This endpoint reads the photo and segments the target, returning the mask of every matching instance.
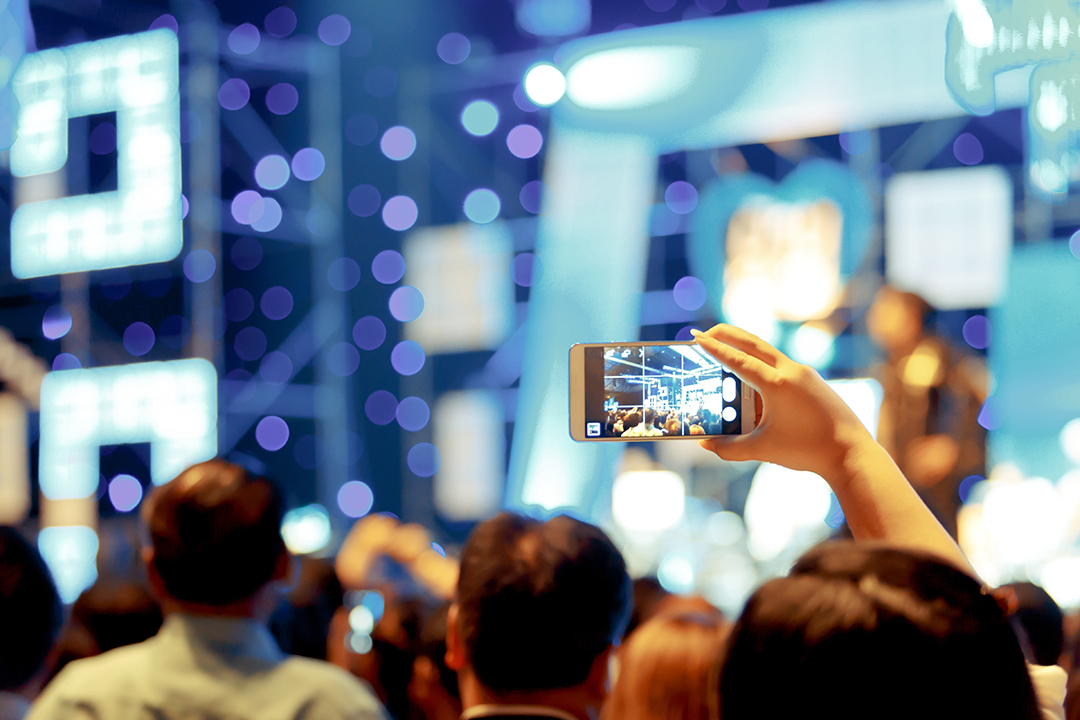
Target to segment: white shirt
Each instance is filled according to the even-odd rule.
[[[370,690],[351,674],[326,662],[284,655],[266,628],[252,620],[204,617],[170,614],[158,634],[147,641],[69,664],[48,686],[31,708],[26,720],[95,717],[110,720],[153,718],[160,720],[334,720],[384,720],[388,716]]]

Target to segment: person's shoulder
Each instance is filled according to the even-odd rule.
[[[71,702],[88,702],[92,704],[102,699],[113,697],[122,688],[133,680],[133,676],[146,667],[150,640],[142,643],[118,648],[99,655],[72,661],[68,664],[50,681],[41,694],[32,704],[27,720],[65,715],[59,709]]]
[[[297,683],[297,687],[306,687],[333,706],[342,709],[343,717],[364,718],[384,718],[385,714],[382,706],[368,685],[345,670],[325,661],[296,656],[289,656],[282,665],[281,670],[289,676],[289,681]]]

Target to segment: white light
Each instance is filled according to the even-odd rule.
[[[1042,568],[1038,577],[1038,582],[1064,610],[1068,610],[1080,606],[1080,557],[1060,557],[1049,561]]]
[[[566,91],[566,79],[560,71],[555,66],[548,63],[540,63],[531,67],[527,72],[524,79],[524,89],[530,100],[538,106],[549,106],[558,102]]]
[[[349,646],[352,651],[357,654],[366,654],[372,649],[373,645],[372,638],[368,634],[351,633],[349,637]]]
[[[92,585],[97,578],[96,559],[99,543],[97,534],[92,528],[84,526],[43,527],[38,536],[38,547],[52,574],[62,601],[67,604],[73,603],[83,591]]]
[[[682,518],[685,505],[685,484],[678,474],[668,471],[636,471],[620,474],[614,481],[612,492],[612,517],[618,525],[631,532],[657,532],[676,526]]]
[[[760,561],[769,561],[788,550],[796,555],[810,545],[826,537],[831,530],[825,521],[831,506],[831,490],[825,481],[815,473],[795,471],[765,462],[757,471],[752,482],[745,506],[744,517],[748,532],[748,548],[753,556]]]
[[[877,426],[879,411],[883,398],[883,390],[880,384],[876,380],[867,378],[845,380],[832,380],[827,382],[839,396],[845,401],[872,436],[876,437]]]
[[[1049,481],[1042,478],[1032,478],[1018,482],[992,480],[987,483],[983,504],[983,518],[987,532],[994,545],[997,554],[1005,563],[1023,565],[1047,559],[1060,547],[1066,530],[1064,512],[1059,496]]]
[[[622,48],[598,52],[580,59],[570,68],[566,75],[567,95],[576,104],[585,108],[600,110],[627,110],[666,102],[687,91],[695,81],[701,58],[701,50],[692,47],[672,45]]]
[[[819,369],[829,364],[835,356],[835,337],[825,329],[813,325],[805,324],[797,329],[792,338],[790,348],[792,357],[799,362],[807,364]]]
[[[1076,464],[1080,464],[1080,417],[1068,422],[1063,428],[1059,436],[1060,444],[1063,451],[1070,461]]]
[[[313,553],[323,549],[330,542],[332,533],[328,512],[321,505],[313,504],[291,510],[284,515],[281,528],[281,535],[289,551],[298,555]]]
[[[375,619],[373,613],[368,608],[363,605],[359,605],[351,610],[348,617],[350,627],[354,633],[365,634],[369,634],[373,631],[375,624]]]
[[[1050,132],[1058,130],[1068,119],[1068,102],[1061,85],[1051,81],[1042,81],[1039,90],[1039,98],[1036,104],[1036,118],[1040,125]]]
[[[771,296],[774,289],[773,284],[763,277],[750,277],[730,283],[725,289],[722,300],[722,308],[727,322],[750,332],[771,344],[775,344],[779,335],[779,325],[775,313],[768,303],[762,302],[762,298]]]
[[[180,143],[179,139],[178,50],[177,37],[167,29],[76,45],[26,56],[11,81],[20,102],[17,138],[11,150],[11,169],[16,176],[25,177],[52,172],[63,166],[67,158],[67,119],[112,111],[117,112],[117,191],[80,195],[23,204],[13,213],[11,224],[11,259],[13,275],[24,278],[164,261],[174,258],[182,249]]]
[[[679,550],[670,552],[661,562],[657,572],[658,579],[663,588],[673,593],[686,594],[692,592],[694,588],[695,574],[693,558],[689,553]]]
[[[993,44],[995,35],[993,21],[986,8],[981,0],[955,0],[955,8],[962,27],[965,41],[977,48],[987,48]]]
[[[723,511],[710,516],[707,523],[707,530],[710,540],[718,545],[725,546],[733,545],[745,537],[745,528],[742,518],[735,513],[728,511]]]
[[[192,464],[213,458],[217,451],[217,375],[212,365],[201,358],[168,362],[142,363],[111,367],[57,371],[47,374],[41,387],[41,448],[39,477],[42,494],[52,500],[82,498],[95,493],[99,472],[99,445],[151,442],[151,478],[155,484],[164,484]]]

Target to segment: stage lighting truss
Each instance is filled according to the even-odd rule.
[[[15,176],[28,177],[59,171],[68,159],[68,118],[115,111],[117,119],[118,190],[32,202],[19,207],[12,218],[11,235],[12,270],[16,277],[25,278],[166,261],[176,256],[182,248],[178,73],[178,45],[176,35],[165,29],[35,53],[24,58],[12,82],[20,104],[17,138],[11,150],[11,169]]]

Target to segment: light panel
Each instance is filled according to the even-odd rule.
[[[20,106],[16,141],[11,150],[10,166],[15,176],[26,177],[59,171],[67,161],[68,118],[115,111],[117,118],[117,190],[23,204],[13,215],[11,227],[11,258],[13,275],[24,278],[166,261],[176,256],[182,248],[178,73],[178,42],[171,30],[159,30],[35,53],[24,58],[12,81]]]
[[[99,476],[99,446],[148,442],[151,446],[151,480],[156,484],[164,484],[192,464],[213,458],[217,451],[217,377],[213,366],[202,358],[176,361],[145,363],[101,368],[58,371],[45,376],[41,392],[40,488],[44,496],[53,500],[83,498],[96,492]]]

